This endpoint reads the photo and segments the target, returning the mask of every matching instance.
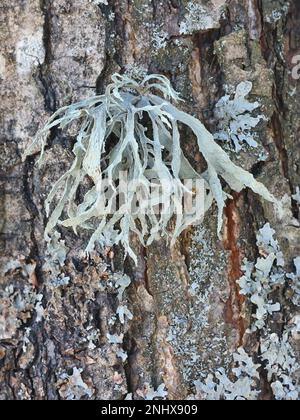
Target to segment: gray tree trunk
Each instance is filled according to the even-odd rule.
[[[264,0],[169,0],[165,1],[127,0],[97,1],[87,0],[10,0],[0,5],[1,151],[1,211],[0,399],[124,399],[130,392],[135,399],[164,383],[169,399],[203,398],[193,384],[222,368],[228,373],[232,365],[232,356],[242,345],[258,364],[262,337],[260,331],[248,333],[256,306],[240,294],[236,281],[243,275],[242,264],[244,257],[254,262],[258,256],[256,237],[258,231],[267,221],[274,229],[285,259],[285,271],[293,272],[293,259],[300,254],[298,204],[291,198],[300,184],[299,164],[300,82],[295,75],[294,58],[300,51],[300,9],[298,1]],[[261,111],[267,118],[258,128],[260,151],[267,153],[267,159],[258,161],[256,149],[247,148],[238,154],[229,150],[232,160],[250,171],[279,198],[286,197],[284,218],[275,214],[274,208],[249,191],[236,194],[228,201],[224,216],[223,240],[217,239],[215,206],[206,216],[202,226],[188,229],[172,249],[162,240],[145,249],[132,237],[139,260],[137,268],[128,258],[123,262],[122,249],[86,260],[80,254],[86,239],[67,231],[61,232],[69,252],[65,260],[63,249],[60,257],[61,265],[50,262],[47,256],[43,235],[46,219],[43,202],[51,187],[71,162],[72,134],[53,130],[46,154],[47,162],[40,171],[35,165],[38,155],[22,158],[35,133],[55,110],[64,105],[103,91],[113,72],[160,73],[166,75],[185,100],[180,106],[200,119],[213,132],[217,129],[213,111],[216,103],[225,93],[225,86],[234,87],[244,80],[253,82],[252,99],[261,101]],[[266,328],[280,337],[297,315],[297,309],[289,300],[290,289],[285,282],[272,293],[282,308],[268,317]],[[113,287],[125,274],[132,280],[123,298],[133,315],[133,320],[111,322],[118,305],[117,291]],[[268,377],[265,365],[260,363],[257,399],[274,399],[273,379]],[[183,148],[196,170],[201,170],[202,160],[193,139],[183,135]],[[299,335],[294,334],[290,342],[297,358],[299,348]],[[110,335],[120,337],[120,344],[111,344]],[[120,356],[121,350],[128,355],[125,361]]]

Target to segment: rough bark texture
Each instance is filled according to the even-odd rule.
[[[300,255],[298,205],[291,198],[300,184],[299,162],[300,82],[291,77],[292,59],[300,50],[300,9],[298,0],[292,0],[287,11],[282,8],[287,2],[272,0],[166,0],[114,0],[106,2],[83,0],[13,0],[1,4],[0,57],[1,101],[1,179],[0,212],[1,216],[0,399],[123,399],[129,392],[139,399],[149,383],[155,389],[164,382],[170,399],[192,398],[195,393],[194,381],[205,377],[219,368],[229,369],[232,355],[241,345],[256,359],[260,350],[260,333],[247,333],[253,310],[251,302],[240,295],[236,281],[242,276],[242,258],[257,259],[256,233],[267,221],[274,228],[285,258],[287,271],[293,271],[292,259]],[[46,165],[40,171],[35,167],[36,155],[21,160],[26,147],[49,115],[59,107],[103,90],[115,71],[163,73],[185,100],[182,108],[201,119],[213,133],[216,128],[213,111],[215,104],[224,93],[226,85],[233,87],[246,80],[253,82],[253,100],[259,99],[268,121],[261,123],[258,130],[260,147],[268,153],[267,160],[258,162],[256,150],[247,149],[231,156],[238,164],[251,171],[279,198],[286,196],[285,217],[277,218],[273,208],[248,191],[237,194],[228,202],[224,217],[225,223],[223,242],[216,237],[216,208],[210,211],[200,228],[192,228],[185,232],[172,251],[162,240],[144,250],[137,242],[135,247],[139,255],[138,268],[127,259],[123,264],[122,249],[86,261],[80,254],[85,239],[65,230],[61,233],[70,252],[62,266],[51,264],[46,255],[43,233],[46,218],[42,204],[53,183],[70,164],[72,135],[56,130],[51,133]],[[270,330],[280,335],[285,327],[297,314],[295,306],[288,303],[286,286],[282,285],[276,291],[282,310],[268,319]],[[110,322],[118,305],[116,291],[113,286],[121,272],[130,276],[132,282],[123,297],[134,316],[123,324]],[[183,148],[195,168],[201,168],[202,160],[191,137],[184,136]],[[258,399],[274,399],[267,374],[261,367]],[[190,4],[206,7],[206,20],[194,19]],[[107,335],[123,334],[120,344],[112,344]],[[121,346],[129,356],[124,362],[117,356]],[[65,285],[58,287],[55,279],[69,277]],[[298,342],[296,335],[292,344],[297,355]],[[191,293],[191,285],[197,283],[197,293]],[[282,12],[277,20],[274,10]]]

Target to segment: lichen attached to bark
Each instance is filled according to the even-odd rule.
[[[140,83],[126,76],[115,74],[112,78],[113,83],[108,86],[104,94],[62,108],[55,112],[45,126],[38,134],[26,155],[33,153],[37,147],[42,148],[39,163],[43,162],[46,143],[50,130],[54,127],[62,128],[77,123],[78,133],[73,150],[75,158],[69,170],[56,182],[46,200],[45,205],[49,218],[45,233],[45,239],[49,242],[54,234],[57,225],[73,228],[76,234],[79,229],[89,229],[93,232],[86,248],[87,254],[92,251],[96,243],[103,247],[121,243],[128,254],[136,261],[136,256],[130,246],[130,233],[135,232],[144,246],[151,244],[158,237],[166,236],[174,244],[176,239],[185,228],[200,221],[197,209],[191,213],[184,212],[183,201],[186,194],[193,196],[192,188],[187,188],[183,180],[201,179],[205,186],[204,201],[204,212],[209,209],[214,199],[218,206],[218,234],[221,231],[225,201],[229,196],[224,192],[220,179],[223,178],[232,189],[238,192],[247,186],[270,202],[276,202],[274,196],[248,172],[232,163],[228,156],[215,142],[213,137],[199,120],[175,107],[170,101],[179,101],[179,96],[173,89],[168,79],[160,75],[148,75]],[[196,137],[199,149],[207,164],[207,170],[201,174],[196,173],[181,150],[179,124],[187,126]],[[87,191],[82,202],[78,203],[77,192],[82,184]],[[128,185],[125,192],[121,189],[123,177],[127,178]],[[52,212],[50,208],[56,196],[60,196]],[[171,231],[169,223],[175,217],[175,228]],[[92,181],[93,185],[88,188],[88,181]],[[155,187],[157,192],[153,194]]]

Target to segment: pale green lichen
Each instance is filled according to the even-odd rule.
[[[225,200],[229,197],[223,190],[220,178],[227,182],[231,189],[238,192],[247,186],[270,202],[276,203],[274,196],[248,172],[233,164],[225,152],[215,142],[213,137],[199,120],[175,107],[169,100],[178,101],[179,97],[166,77],[159,75],[148,75],[140,83],[123,75],[115,74],[105,93],[62,108],[55,112],[42,130],[37,135],[26,155],[32,154],[37,148],[41,148],[40,165],[45,159],[45,146],[50,130],[54,127],[65,128],[72,123],[78,123],[78,135],[73,149],[74,161],[70,168],[54,185],[45,202],[46,211],[49,218],[45,231],[45,238],[49,243],[56,234],[56,226],[72,227],[76,234],[80,228],[93,231],[86,249],[86,253],[91,253],[97,243],[102,247],[111,246],[119,243],[123,245],[126,251],[136,262],[136,257],[130,245],[130,233],[134,232],[144,246],[149,245],[156,239],[163,236],[171,240],[172,245],[185,228],[198,221],[199,213],[185,214],[183,207],[183,199],[186,194],[194,195],[183,183],[184,179],[201,179],[205,184],[204,210],[209,209],[214,199],[218,206],[218,234],[221,230]],[[196,136],[199,149],[207,163],[207,170],[201,174],[196,173],[184,156],[180,146],[179,124],[186,125]],[[122,196],[122,205],[113,210],[113,205],[119,200],[120,173],[126,174],[129,183],[133,183],[135,187]],[[88,178],[93,184],[79,204],[77,196],[78,189]],[[159,194],[153,195],[154,179],[159,181]],[[142,190],[143,196],[139,208],[135,209],[138,193]],[[112,147],[108,146],[112,135],[118,143]],[[174,218],[175,228],[170,232],[169,222]],[[59,200],[51,212],[51,207],[56,195]],[[109,199],[103,192],[106,188],[110,192]],[[145,126],[145,118],[147,118],[149,126]],[[153,92],[159,92],[161,96],[157,96]],[[157,208],[161,209],[157,215]]]

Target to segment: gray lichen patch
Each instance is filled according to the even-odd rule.
[[[221,23],[219,22],[223,12],[225,11],[226,1],[222,0],[213,0],[206,2],[198,2],[193,0],[186,3],[186,12],[182,21],[181,20],[179,31],[181,35],[190,35],[194,33],[194,32],[205,31],[212,29],[219,28]]]
[[[95,86],[96,80],[103,68],[105,55],[104,50],[105,38],[103,35],[105,32],[105,22],[99,7],[91,2],[84,0],[77,0],[70,2],[64,0],[59,2],[53,2],[49,11],[48,17],[52,30],[47,41],[51,46],[52,56],[50,62],[45,70],[45,80],[51,73],[51,90],[50,95],[55,92],[55,98],[48,98],[55,100],[58,104],[69,100],[80,99],[88,93]]]
[[[264,335],[261,342],[261,351],[262,349],[261,359],[266,365],[267,374],[276,400],[299,400],[300,394],[299,378],[300,372],[300,365],[297,359],[297,354],[291,344],[290,336],[290,332],[287,328],[281,337],[274,333]]]
[[[299,324],[297,315],[293,317],[294,308],[290,305],[290,314],[285,314],[288,318],[283,332],[273,333],[274,329],[280,318],[277,313],[283,309],[280,303],[276,300],[277,292],[287,286],[288,278],[292,286],[297,287],[299,280],[298,274],[299,262],[297,257],[295,260],[296,274],[285,272],[283,256],[278,242],[275,236],[275,230],[271,228],[269,224],[265,224],[257,235],[257,244],[261,257],[254,263],[246,261],[244,267],[245,274],[238,282],[241,288],[240,293],[248,296],[248,304],[253,304],[257,310],[253,314],[252,326],[249,330],[246,342],[251,343],[251,332],[259,330],[261,334],[260,347],[260,353],[258,347],[252,345],[252,354],[248,353],[242,347],[228,355],[227,365],[222,361],[213,369],[208,369],[208,375],[203,375],[203,367],[200,371],[199,376],[195,382],[196,394],[190,398],[218,400],[222,399],[229,400],[256,400],[260,398],[260,383],[262,370],[266,371],[268,381],[276,400],[299,400],[299,380],[300,366],[297,359],[297,352],[299,337]],[[299,303],[294,289],[294,294],[287,293],[285,297],[298,307]],[[207,247],[207,239],[202,244]],[[192,288],[194,295],[196,287]]]
[[[131,314],[126,294],[126,290],[130,284],[130,279],[121,273],[110,274],[103,262],[95,257],[90,267],[84,259],[79,263],[88,266],[84,274],[78,272],[69,260],[61,268],[61,275],[55,278],[47,271],[48,281],[37,289],[35,273],[35,264],[20,260],[8,262],[4,268],[6,284],[11,279],[10,285],[3,287],[0,297],[0,356],[2,351],[2,342],[8,346],[7,354],[3,354],[4,358],[12,357],[11,349],[19,347],[19,354],[17,364],[18,369],[29,369],[34,378],[34,386],[38,386],[38,377],[34,374],[42,359],[47,363],[48,379],[52,389],[56,389],[62,399],[92,399],[96,398],[119,399],[127,393],[127,384],[123,365],[127,362],[127,354],[123,349],[123,338],[128,330]],[[43,352],[37,354],[37,347],[41,331],[47,332],[51,338],[43,348]],[[16,383],[14,392],[21,397],[29,399],[27,384],[22,390]],[[109,339],[109,337],[121,337],[118,341]],[[64,313],[66,305],[70,309]],[[36,364],[31,366],[35,358]]]
[[[293,260],[296,272],[294,273],[287,274],[287,278],[290,280],[289,284],[293,292],[293,294],[291,298],[293,303],[296,307],[300,307],[300,255]]]
[[[93,392],[85,382],[83,381],[81,373],[82,373],[82,369],[79,369],[75,366],[71,375],[67,373],[63,373],[59,375],[59,380],[57,383],[57,388],[58,386],[60,396],[65,400],[79,400],[83,398],[81,397],[85,397],[92,398]]]
[[[44,318],[44,310],[42,303],[43,295],[35,291],[33,287],[26,286],[22,288],[17,288],[12,285],[6,287],[1,291],[0,308],[0,340],[13,340],[17,337],[18,329],[22,326],[26,325],[27,321],[39,322]]]
[[[237,352],[232,355],[235,366],[232,370],[232,376],[228,375],[223,367],[217,370],[214,375],[210,374],[202,383],[200,380],[195,381],[196,393],[195,399],[222,400],[257,400],[259,394],[257,387],[259,380],[258,370],[261,366],[258,364],[254,364],[253,359],[245,352],[243,348],[239,348]]]
[[[43,40],[43,16],[40,7],[40,2],[35,0],[22,5],[17,1],[10,2],[6,7],[6,12],[3,17],[2,24],[3,29],[0,35],[1,45],[3,45],[1,54],[2,72],[2,76],[5,81],[2,88],[3,89],[4,99],[0,106],[3,119],[3,128],[8,138],[17,140],[18,144],[18,149],[22,150],[28,136],[35,125],[37,120],[44,115],[43,98],[36,83],[32,83],[33,78],[38,72],[39,66],[44,63],[45,51]],[[14,102],[13,110],[8,104]],[[32,110],[36,105],[37,108],[34,114]]]
[[[277,289],[283,291],[283,287],[290,286],[294,293],[285,293],[286,299],[290,300],[299,309],[298,289],[299,287],[299,277],[298,256],[294,261],[296,269],[296,274],[286,272],[282,253],[278,242],[274,236],[276,232],[267,223],[259,232],[257,236],[257,243],[262,257],[257,260],[255,265],[248,262],[245,275],[239,282],[241,289],[241,293],[248,295],[251,301],[256,307],[256,313],[254,314],[253,329],[258,329],[262,331],[261,348],[262,353],[260,357],[261,362],[264,363],[275,398],[279,400],[298,400],[300,389],[297,383],[299,379],[300,366],[297,360],[297,354],[295,350],[297,346],[296,342],[298,337],[295,333],[298,328],[296,318],[292,316],[294,309],[290,305],[290,313],[286,314],[287,318],[287,325],[282,334],[278,333],[272,333],[267,326],[267,318],[271,326],[270,318],[274,320],[274,324],[276,324],[276,317],[274,313],[283,310],[281,303],[270,300],[273,291]],[[256,270],[250,282],[246,280],[253,270]]]
[[[252,326],[252,330],[261,329],[264,327],[268,316],[281,310],[281,306],[279,302],[273,302],[271,297],[273,290],[285,284],[285,274],[282,268],[284,264],[283,256],[279,248],[278,242],[273,237],[275,231],[271,229],[269,224],[266,224],[259,232],[257,241],[262,257],[257,260],[254,265],[246,260],[243,267],[245,274],[238,282],[241,289],[240,293],[249,297],[251,301],[256,307],[256,311],[253,316],[254,320]]]
[[[27,34],[23,34],[22,38],[17,42],[16,49],[16,59],[17,69],[18,75],[22,77],[30,75],[34,67],[37,67],[44,62],[45,54],[43,43],[43,33],[41,29],[39,31],[33,34],[29,33]]]
[[[220,364],[226,366],[228,362],[230,351],[225,350],[234,346],[235,339],[234,332],[228,329],[224,320],[224,314],[226,302],[229,297],[229,291],[226,279],[226,271],[227,257],[224,251],[215,249],[214,244],[215,239],[206,227],[196,229],[192,242],[190,250],[191,260],[189,268],[189,275],[190,279],[189,292],[191,301],[189,310],[190,328],[193,332],[195,337],[195,341],[185,341],[180,333],[181,340],[178,341],[187,349],[182,349],[190,354],[190,365],[186,367],[186,373],[192,378],[197,379],[194,374],[197,372],[203,374],[216,367]],[[212,264],[212,261],[218,261],[218,264]]]
[[[257,148],[258,144],[255,138],[254,128],[258,125],[260,121],[266,118],[262,115],[253,116],[253,111],[260,107],[259,102],[249,102],[246,98],[251,91],[253,86],[251,82],[248,81],[242,82],[236,87],[234,97],[231,99],[230,95],[223,96],[217,103],[215,109],[215,116],[218,122],[218,130],[214,136],[216,140],[228,142],[233,144],[236,152],[241,151],[242,147],[246,144],[251,147]]]
[[[273,1],[267,0],[263,2],[263,12],[264,20],[268,23],[274,25],[279,21],[285,18],[289,10],[291,2],[289,1],[283,0],[279,0]]]
[[[137,395],[143,399],[146,400],[167,399],[165,398],[169,395],[165,388],[165,384],[160,384],[157,388],[156,390],[147,383],[145,383],[143,389],[141,389],[137,390]]]
[[[162,372],[162,378],[173,399],[180,395],[180,389],[187,396],[194,380],[198,379],[198,373],[204,374],[220,364],[226,364],[230,359],[230,351],[226,350],[235,340],[224,321],[224,307],[229,294],[226,279],[226,254],[213,248],[214,238],[207,229],[197,227],[189,251],[191,259],[187,268],[184,257],[177,248],[169,255],[167,249],[159,244],[162,256],[161,260],[154,256],[155,249],[151,247],[148,256],[148,277],[150,281],[151,292],[156,300],[155,310],[157,319],[157,331],[154,337],[157,342],[154,353],[158,363],[157,369]],[[158,293],[163,286],[165,293]],[[218,264],[211,265],[217,258]],[[174,388],[176,380],[180,385]]]
[[[245,260],[243,268],[245,274],[238,282],[241,288],[240,293],[248,296],[257,309],[253,317],[257,320],[253,322],[253,329],[261,329],[265,326],[268,316],[272,316],[273,312],[277,312],[281,310],[281,303],[272,300],[272,296],[276,290],[283,291],[283,288],[288,286],[292,289],[286,294],[296,307],[299,306],[299,257],[294,258],[294,265],[297,273],[288,273],[285,267],[285,262],[278,241],[274,238],[275,230],[271,228],[268,222],[259,231],[257,238],[257,244],[261,256],[257,259],[255,263]]]
[[[51,317],[56,318],[56,337],[63,337],[63,351],[69,355],[67,365],[61,358],[56,362],[58,372],[56,386],[60,395],[65,399],[90,399],[99,398],[118,399],[125,395],[127,387],[124,369],[128,354],[123,350],[123,339],[129,327],[130,311],[125,291],[130,284],[129,278],[121,273],[110,274],[104,262],[94,257],[94,264],[86,270],[84,275],[80,275],[71,263],[64,267],[66,281],[50,281],[46,288],[48,300],[47,309],[46,328]],[[71,306],[67,317],[62,317],[62,309],[67,304]],[[125,313],[124,319],[120,314],[120,307]],[[87,264],[83,259],[81,264]]]

